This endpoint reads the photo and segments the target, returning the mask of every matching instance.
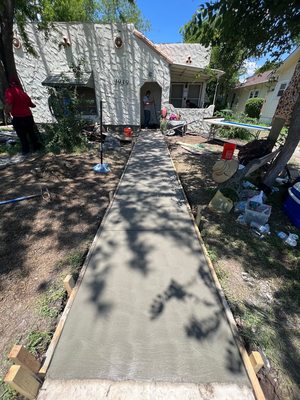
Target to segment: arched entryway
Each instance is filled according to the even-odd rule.
[[[160,123],[160,116],[161,104],[162,90],[161,86],[156,82],[148,82],[144,83],[140,90],[141,117],[140,119],[141,123],[141,126],[144,127],[144,112],[143,99],[146,94],[147,90],[151,92],[150,99],[154,101],[153,102],[151,106],[151,109],[150,128],[158,128]]]

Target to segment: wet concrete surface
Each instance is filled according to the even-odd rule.
[[[98,382],[135,382],[140,385],[150,383],[177,385],[221,385],[238,388],[240,397],[231,396],[227,398],[252,399],[252,389],[224,312],[187,208],[186,201],[172,164],[163,136],[157,132],[143,132],[138,139],[112,206],[103,224],[82,282],[69,314],[49,368],[41,399],[51,398],[56,382],[66,382],[81,382],[93,380],[96,386]],[[66,399],[66,393],[55,398]],[[143,395],[131,398],[147,399]],[[107,398],[98,393],[97,399]],[[185,397],[202,399],[198,391],[198,397]],[[168,399],[172,397],[158,397]]]

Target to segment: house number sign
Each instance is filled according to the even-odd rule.
[[[121,86],[125,86],[129,84],[129,80],[125,79],[115,79],[115,85]]]

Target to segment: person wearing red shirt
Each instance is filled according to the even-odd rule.
[[[10,87],[6,89],[5,94],[5,112],[13,117],[12,123],[17,134],[20,140],[22,148],[22,154],[25,155],[30,152],[30,143],[34,152],[40,149],[40,144],[36,133],[34,120],[30,109],[37,106],[32,102],[30,98],[23,90],[18,79],[16,78],[10,81]]]

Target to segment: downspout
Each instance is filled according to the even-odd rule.
[[[217,95],[218,86],[219,84],[219,79],[218,77],[215,89],[213,101],[213,105],[215,106],[216,99]]]

